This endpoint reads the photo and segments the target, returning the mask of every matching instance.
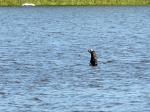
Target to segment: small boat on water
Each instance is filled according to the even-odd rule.
[[[26,3],[22,4],[22,6],[35,6],[35,4],[31,3]]]

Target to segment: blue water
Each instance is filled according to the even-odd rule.
[[[10,7],[1,7],[0,10],[0,112],[150,112],[150,7],[32,7],[24,7],[20,8]],[[90,47],[96,51],[99,62],[97,67],[93,67],[89,66],[90,55],[87,51]]]

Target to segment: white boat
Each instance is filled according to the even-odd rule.
[[[35,6],[35,4],[31,3],[26,3],[22,4],[22,6]]]

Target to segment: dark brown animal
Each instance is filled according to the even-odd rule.
[[[93,66],[97,66],[98,65],[97,60],[96,53],[93,49],[89,49],[88,51],[91,55],[90,65]]]

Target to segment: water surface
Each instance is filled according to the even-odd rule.
[[[3,112],[150,112],[150,30],[150,7],[33,7],[24,7],[20,8],[8,7],[0,8],[0,88],[0,111]],[[97,67],[93,67],[89,66],[90,54],[86,51],[90,48],[95,49],[98,57],[100,61]]]

